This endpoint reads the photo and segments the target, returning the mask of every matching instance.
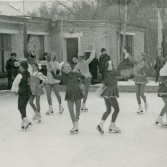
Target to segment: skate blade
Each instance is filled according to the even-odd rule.
[[[52,112],[50,113],[46,113],[47,117],[48,116],[55,114]]]
[[[121,131],[109,130],[108,133],[121,133]]]
[[[87,112],[89,110],[87,109],[81,109],[81,112]]]
[[[101,135],[102,135],[105,133],[102,131],[101,130],[98,125],[96,128]]]
[[[158,126],[162,128],[167,128],[167,125],[163,125],[157,122],[156,121],[154,125]]]
[[[70,132],[70,135],[75,135],[79,133],[79,131],[73,131],[75,132]]]
[[[138,115],[141,115],[145,113],[142,111],[140,112],[135,113]]]
[[[30,124],[25,128],[24,127],[24,131],[28,131],[32,126],[32,123]]]

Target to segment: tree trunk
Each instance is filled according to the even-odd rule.
[[[23,40],[24,50],[23,48],[24,57],[26,57],[27,59],[28,55],[28,43],[27,30],[26,19],[24,20],[23,31]]]
[[[127,18],[128,13],[126,12],[128,12],[128,8],[127,1],[125,0],[124,9],[124,18],[123,31],[123,41],[121,51],[121,62],[123,58],[123,49],[125,48],[126,34]]]

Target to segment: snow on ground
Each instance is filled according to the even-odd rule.
[[[48,108],[46,98],[44,95],[41,100],[42,114],[43,118],[41,124],[34,123],[32,127],[27,133],[20,130],[20,115],[17,109],[17,97],[8,95],[0,95],[0,167],[71,167],[140,167],[166,167],[167,161],[167,128],[163,128],[153,125],[163,104],[160,98],[157,97],[157,94],[147,94],[149,105],[149,111],[142,115],[136,115],[137,107],[136,101],[134,93],[120,93],[119,104],[120,102],[120,113],[117,122],[117,126],[122,130],[122,134],[111,134],[107,133],[111,117],[108,118],[105,125],[105,133],[102,137],[97,131],[96,126],[100,120],[105,108],[103,99],[97,98],[94,93],[90,93],[87,105],[89,107],[89,111],[81,114],[79,125],[80,133],[77,135],[69,135],[69,131],[72,127],[72,125],[67,108],[66,102],[62,101],[66,111],[61,115],[58,114],[57,100],[53,94],[55,113],[53,116],[45,116],[45,113]],[[29,119],[34,115],[29,105],[27,109]],[[62,97],[64,100],[64,93],[62,93]]]

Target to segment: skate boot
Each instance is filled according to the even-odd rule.
[[[49,106],[49,109],[46,113],[46,115],[49,115],[53,114],[53,107],[51,106]]]
[[[21,129],[24,130],[24,120],[22,119],[21,125]]]
[[[71,131],[70,129],[70,133],[71,135],[74,134],[78,134],[78,122],[77,121],[73,123],[73,127]]]
[[[37,119],[37,112],[35,112],[35,114],[32,118],[33,121],[36,121]]]
[[[32,124],[26,117],[22,119],[24,120],[24,130],[28,130],[31,126]]]
[[[121,130],[120,129],[116,127],[114,123],[111,123],[110,127],[109,125],[109,133],[121,133]]]
[[[64,109],[61,104],[59,107],[59,114],[62,114],[64,110]]]
[[[138,108],[137,114],[143,114],[143,109],[141,105],[139,105],[139,110]]]
[[[98,124],[96,128],[100,134],[103,135],[104,133],[103,128],[99,125]]]
[[[41,121],[41,114],[39,113],[37,113],[37,120],[39,124]]]
[[[160,116],[159,116],[155,123],[157,125],[159,125],[163,127],[167,127],[167,123],[166,123],[161,119],[164,117]]]
[[[146,101],[144,104],[145,111],[148,111],[148,103]]]
[[[82,105],[81,110],[83,112],[87,112],[88,110],[89,109],[84,106],[86,105]]]

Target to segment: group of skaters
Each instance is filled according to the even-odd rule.
[[[79,131],[78,125],[81,111],[88,111],[86,104],[87,99],[92,76],[89,69],[89,65],[95,57],[95,46],[91,45],[88,49],[90,50],[90,54],[89,58],[86,58],[86,53],[82,52],[78,53],[78,58],[74,66],[67,62],[63,62],[59,63],[56,60],[56,52],[50,52],[45,55],[45,59],[42,61],[32,61],[30,57],[25,60],[20,60],[18,64],[16,63],[19,68],[19,73],[14,80],[12,86],[11,91],[18,94],[18,109],[20,112],[22,121],[21,123],[21,127],[23,130],[27,130],[31,127],[32,123],[28,119],[26,113],[26,107],[28,102],[32,108],[34,112],[33,121],[41,122],[41,115],[40,98],[44,93],[43,89],[46,88],[47,99],[49,108],[45,115],[49,115],[54,113],[52,105],[52,100],[51,93],[52,88],[57,98],[59,105],[59,113],[62,114],[64,110],[62,103],[61,97],[59,91],[59,87],[60,81],[66,85],[66,89],[65,98],[73,125],[72,129],[70,130],[70,134],[77,134]],[[103,62],[103,67],[101,67],[102,78],[103,80],[102,85],[98,88],[96,92],[100,97],[104,98],[106,109],[99,123],[96,128],[101,135],[105,134],[104,133],[104,124],[111,112],[112,107],[113,111],[111,118],[111,122],[109,126],[109,132],[114,132],[119,133],[122,131],[115,125],[119,111],[119,105],[117,99],[119,97],[118,82],[117,78],[118,70],[115,65],[114,61],[106,53],[106,49],[102,48],[101,51],[103,53],[100,57],[100,61]],[[136,114],[143,114],[143,110],[148,111],[148,102],[146,97],[144,94],[146,85],[148,82],[146,75],[148,69],[148,65],[145,59],[145,54],[141,53],[137,55],[137,61],[124,49],[124,59],[128,59],[134,66],[134,79],[136,91],[136,97],[139,108]],[[165,59],[161,59],[161,66],[159,66],[159,83],[158,96],[161,97],[164,103],[164,106],[161,112],[156,121],[156,124],[167,127],[167,121],[166,123],[162,120],[165,113],[167,114],[167,64]],[[144,104],[144,109],[142,106],[141,99],[143,100]],[[40,70],[41,66],[44,67]],[[35,104],[33,103],[35,98]],[[73,110],[75,105],[75,111]]]

